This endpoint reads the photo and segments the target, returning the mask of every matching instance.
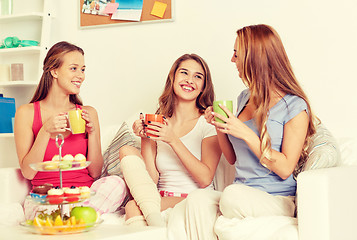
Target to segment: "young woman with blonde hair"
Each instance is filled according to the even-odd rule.
[[[236,65],[240,77],[248,88],[238,96],[236,116],[229,112],[227,108],[220,106],[228,114],[228,118],[213,112],[212,107],[207,108],[205,113],[206,121],[216,126],[220,147],[225,157],[230,164],[235,165],[236,172],[234,182],[222,192],[206,190],[198,190],[191,193],[187,199],[186,215],[188,228],[187,235],[189,239],[217,239],[214,230],[214,223],[220,214],[228,218],[240,218],[266,216],[271,215],[294,216],[295,210],[295,203],[296,183],[293,172],[298,170],[306,160],[306,151],[309,139],[315,132],[314,119],[308,99],[297,81],[282,43],[277,33],[272,27],[265,25],[251,25],[238,30],[231,61]],[[225,123],[214,122],[213,116],[222,119]],[[201,219],[206,219],[202,224]]]
[[[184,199],[192,191],[199,188],[212,188],[212,182],[221,154],[214,126],[207,123],[204,117],[204,110],[213,103],[214,95],[210,72],[206,63],[202,58],[194,54],[185,54],[175,61],[168,75],[164,90],[159,100],[159,107],[156,113],[165,115],[164,124],[151,122],[146,129],[141,118],[135,121],[133,127],[135,134],[141,137],[141,153],[133,147],[125,146],[120,149],[120,157],[124,178],[134,199],[125,206],[127,224],[160,225],[166,224],[161,218],[160,211],[173,207]],[[147,133],[154,134],[158,137],[148,137]]]

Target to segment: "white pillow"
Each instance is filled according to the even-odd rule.
[[[355,138],[343,138],[338,140],[341,152],[341,165],[346,166],[353,166],[353,165],[357,166],[357,139]]]
[[[341,155],[338,143],[329,130],[321,123],[316,126],[316,133],[312,136],[312,140],[310,145],[308,148],[308,158],[303,168],[303,171],[315,169],[332,167],[341,165]]]

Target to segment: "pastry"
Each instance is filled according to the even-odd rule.
[[[52,161],[60,161],[60,159],[59,155],[54,155],[52,159]]]
[[[45,183],[44,185],[40,185],[35,187],[32,189],[32,193],[43,194],[47,195],[48,190],[50,190],[53,186],[53,185],[49,183]]]
[[[47,199],[50,204],[59,204],[63,202],[64,193],[63,190],[58,187],[57,187],[50,189],[47,193]]]
[[[69,154],[66,154],[62,159],[62,161],[60,161],[59,166],[59,168],[64,169],[70,169],[72,166],[72,162],[74,159],[73,155]]]
[[[80,195],[80,191],[79,188],[78,188],[74,186],[69,187],[71,188],[66,188],[64,191],[64,195],[66,199],[67,202],[76,202],[78,201],[81,194]]]
[[[73,161],[74,159],[73,155],[69,154],[67,154],[61,159],[64,160]]]
[[[52,184],[50,184],[46,183],[46,184],[34,187],[30,193],[30,196],[35,200],[33,201],[37,201],[41,203],[45,203],[45,198],[46,200],[48,189],[49,191],[52,187]]]
[[[87,186],[81,186],[83,187],[79,187],[79,189],[81,196],[82,199],[86,199],[90,197],[90,188]]]
[[[70,160],[63,160],[59,162],[59,168],[64,169],[70,169],[72,166],[72,161]]]
[[[46,170],[57,170],[59,166],[59,163],[60,159],[59,155],[55,155],[53,156],[51,161],[47,161],[43,162],[43,169]]]
[[[46,170],[54,170],[58,169],[59,163],[59,161],[47,161],[43,162],[43,169]]]
[[[80,163],[81,168],[82,167],[85,167],[86,158],[83,154],[79,153],[80,154],[76,154],[74,158],[75,161],[79,163]]]

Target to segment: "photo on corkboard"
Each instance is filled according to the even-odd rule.
[[[173,21],[173,0],[80,0],[80,15],[79,19],[81,28],[91,27],[112,26],[117,26],[123,24],[158,22]]]

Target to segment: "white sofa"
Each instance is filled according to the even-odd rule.
[[[281,217],[266,217],[246,219],[242,221],[235,219],[225,219],[223,216],[219,217],[216,223],[215,230],[220,240],[246,239],[253,240],[338,240],[342,239],[353,240],[357,239],[357,233],[354,228],[356,224],[357,208],[357,139],[338,139],[338,145],[341,151],[341,159],[339,166],[305,171],[299,174],[297,180],[297,218]],[[227,166],[223,167],[227,170]]]
[[[342,158],[341,166],[301,172],[298,177],[297,203],[298,211],[298,218],[284,219],[275,218],[274,220],[268,218],[264,220],[248,219],[242,226],[245,230],[245,235],[241,234],[242,238],[238,238],[237,232],[239,228],[234,220],[219,219],[216,230],[221,231],[220,239],[279,239],[324,240],[357,239],[357,232],[353,229],[356,223],[355,218],[357,214],[357,172],[357,139],[342,139],[339,142]],[[5,235],[16,239],[14,232],[18,233],[18,240],[32,235],[22,231],[17,225],[23,218],[21,211],[21,205],[30,189],[28,181],[23,178],[18,168],[0,168],[0,229]],[[166,239],[166,229],[147,227],[143,229],[131,230],[124,227],[118,228],[115,224],[111,226],[110,222],[117,223],[109,218],[105,225],[106,219],[98,229],[85,234],[87,239]],[[232,175],[234,171],[231,166],[224,162],[220,162],[215,179],[215,185],[220,191],[232,181]],[[104,138],[112,138],[114,134],[111,129],[109,134],[103,133]],[[103,139],[104,150],[111,140]],[[68,239],[77,239],[72,235],[68,235]]]

